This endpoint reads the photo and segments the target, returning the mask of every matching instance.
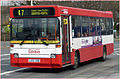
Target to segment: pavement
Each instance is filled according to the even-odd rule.
[[[2,78],[119,78],[119,54],[120,56],[119,51],[119,40],[117,39],[115,39],[114,44],[114,53],[110,54],[112,55],[107,56],[107,60],[105,61],[100,61],[99,59],[95,59],[87,62],[81,63],[79,67],[77,69],[73,70],[70,69],[70,67],[67,67],[59,69],[41,69],[27,68],[11,67],[10,64],[10,60],[9,47],[4,47],[4,44],[6,44],[6,46],[9,46],[9,41],[8,41],[5,43],[1,42],[1,70],[1,74],[0,74]]]

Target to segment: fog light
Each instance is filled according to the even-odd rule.
[[[12,45],[11,43],[10,47],[14,47],[13,43]]]
[[[56,54],[51,54],[51,58],[56,58]]]
[[[56,48],[60,48],[62,46],[60,45],[56,45]]]
[[[14,57],[17,58],[19,57],[18,53],[14,53]]]

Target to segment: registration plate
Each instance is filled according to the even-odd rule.
[[[29,59],[28,62],[40,62],[40,59]]]

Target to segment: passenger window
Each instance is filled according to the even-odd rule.
[[[100,19],[98,17],[96,20],[96,29],[97,27],[96,35],[101,35],[101,30],[100,23]]]
[[[108,36],[110,33],[110,23],[108,18],[106,18],[106,32]]]
[[[82,36],[85,37],[89,36],[89,17],[83,16],[82,17],[82,24],[81,22],[82,30]]]
[[[112,19],[109,19],[110,25],[110,34],[113,34],[113,23]]]
[[[106,26],[105,22],[106,22],[105,18],[101,18],[100,20],[101,32],[102,35],[106,35]]]
[[[95,36],[96,34],[96,29],[97,23],[96,22],[96,18],[92,17],[90,19],[90,36]]]
[[[71,37],[80,37],[81,35],[81,16],[72,16],[72,29],[73,35],[72,33],[73,36]]]

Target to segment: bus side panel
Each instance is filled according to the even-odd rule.
[[[71,53],[71,64],[74,65],[74,61],[75,49],[73,49]]]
[[[105,45],[107,50],[105,51],[107,51],[107,55],[111,54],[114,50],[114,36],[112,35],[106,35],[102,36],[102,44]]]
[[[14,58],[14,54],[10,54],[10,60],[11,66],[16,67],[20,66],[19,65],[18,58]]]
[[[106,47],[107,51],[107,55],[111,55],[109,54],[113,53],[114,49],[114,44],[112,42],[111,44],[107,44]]]
[[[86,48],[82,48],[78,51],[80,51],[80,62],[82,62],[90,60],[96,58],[101,57],[103,52],[103,46],[102,45],[100,46],[94,46]]]
[[[61,68],[62,66],[62,55],[56,55],[56,58],[51,58],[52,62],[52,68]]]

